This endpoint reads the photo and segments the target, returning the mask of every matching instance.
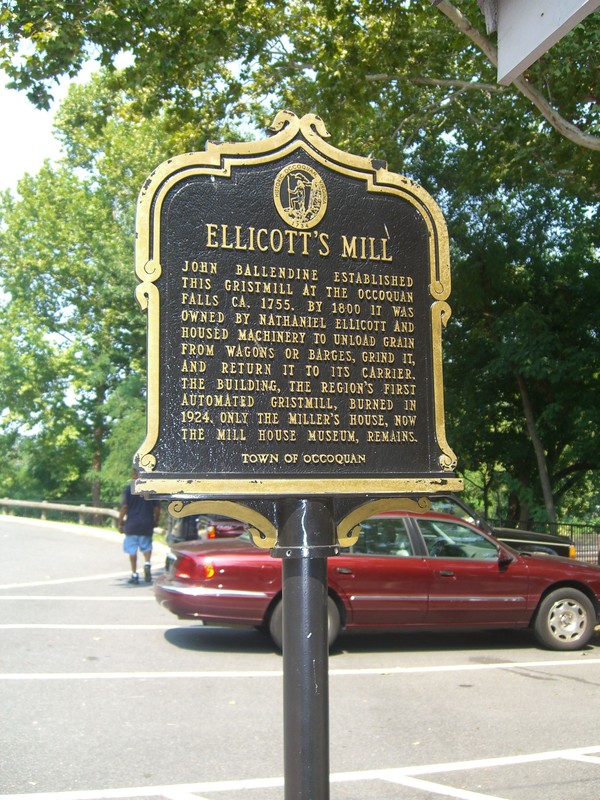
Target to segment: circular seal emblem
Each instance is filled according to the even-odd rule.
[[[312,168],[304,164],[294,163],[281,170],[275,179],[273,192],[275,205],[279,214],[284,221],[293,227],[299,229],[306,229],[311,228],[318,224],[325,214],[327,207],[327,192],[324,182],[318,173]]]

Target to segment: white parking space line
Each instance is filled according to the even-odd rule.
[[[207,800],[207,798],[194,793],[176,791],[174,792],[166,792],[161,796],[166,800]]]
[[[0,800],[133,800],[137,798],[172,798],[176,800],[182,800],[187,797],[193,800],[202,800],[200,793],[224,792],[231,791],[268,789],[283,787],[285,781],[280,777],[274,778],[239,780],[234,780],[163,786],[153,786],[98,790],[87,790],[59,792],[48,792],[0,795]]]
[[[600,756],[594,756],[582,754],[565,756],[562,756],[569,760],[581,762],[589,764],[593,764],[600,765]]]
[[[32,681],[61,680],[100,680],[197,679],[263,677],[281,678],[283,670],[251,670],[211,671],[178,671],[158,672],[154,671],[87,673],[6,673],[0,674],[0,680],[28,680]],[[600,659],[590,659],[574,661],[561,660],[526,662],[503,662],[488,664],[438,665],[434,666],[382,668],[331,669],[328,674],[332,677],[379,675],[383,676],[409,674],[420,674],[450,672],[465,672],[481,670],[495,670],[518,671],[524,669],[545,669],[549,667],[567,668],[581,666],[598,666]],[[104,629],[102,625],[88,627],[90,629]],[[121,629],[121,625],[114,628]]]
[[[600,745],[579,748],[459,762],[441,763],[411,767],[338,773],[330,775],[330,783],[337,783],[385,781],[417,789],[425,793],[438,794],[463,800],[505,800],[499,796],[474,792],[418,778],[417,776],[447,772],[474,770],[501,766],[505,767],[542,761],[577,760],[594,753],[600,753]],[[252,790],[283,787],[284,781],[282,777],[260,779],[233,780],[174,785],[121,788],[116,789],[29,793],[0,795],[0,800],[133,800],[137,798],[167,798],[171,800],[203,800],[202,794],[209,795],[213,793]]]
[[[153,595],[145,595],[136,597],[127,595],[115,596],[88,596],[90,595],[81,596],[69,595],[65,596],[43,595],[0,595],[0,600],[19,600],[52,602],[57,601],[82,602],[87,601],[91,602],[106,601],[114,601],[131,603],[134,602],[145,602],[152,601],[154,604],[156,601]],[[134,587],[133,591],[137,591]]]
[[[174,625],[145,624],[61,624],[39,623],[7,623],[5,624],[0,624],[0,630],[105,630],[128,630],[132,631],[137,630],[168,630],[173,629]]]
[[[507,799],[492,795],[479,793],[427,781],[421,779],[413,778],[408,776],[392,782],[408,787],[417,789],[427,793],[439,794],[448,797],[457,798],[460,800],[505,800]]]
[[[41,586],[59,585],[77,583],[88,582],[96,580],[104,580],[118,578],[123,578],[129,575],[129,572],[119,572],[111,573],[88,576],[72,578],[45,580],[41,580],[33,582],[25,582],[0,585],[0,590],[27,588]]]
[[[441,763],[417,767],[402,768],[397,772],[401,775],[417,776],[417,775],[456,771],[522,764],[560,759],[577,759],[582,756],[600,751],[600,745],[569,749],[549,751],[505,757],[495,757],[484,759],[456,762]],[[388,771],[393,776],[394,771]]]
[[[0,673],[0,681],[26,680],[31,681],[49,681],[53,680],[62,681],[85,680],[145,680],[154,679],[159,680],[163,679],[218,678],[230,678],[237,679],[241,678],[272,677],[279,678],[283,677],[283,671],[245,670],[247,671],[233,671],[179,672],[133,672],[129,673],[123,672],[114,673],[108,672],[98,673]]]
[[[508,670],[562,666],[570,667],[575,666],[596,665],[600,664],[600,659],[584,659],[570,660],[566,657],[562,659],[557,659],[541,661],[521,662],[511,662],[507,661],[478,664],[437,665],[426,666],[378,668],[350,669],[332,669],[328,672],[331,676],[335,675],[382,674],[388,675],[399,674],[420,674],[444,672],[454,672],[489,670]]]

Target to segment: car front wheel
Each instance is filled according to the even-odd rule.
[[[558,650],[574,650],[582,648],[587,644],[594,632],[596,616],[594,606],[587,596],[578,590],[565,587],[552,592],[541,601],[534,622],[534,633],[539,643],[548,648]]]
[[[269,633],[275,644],[280,649],[282,649],[283,639],[283,605],[282,600],[279,600],[272,612],[269,622]],[[341,624],[340,615],[337,605],[331,596],[328,596],[327,604],[328,624],[328,646],[331,647],[333,643],[338,636]]]

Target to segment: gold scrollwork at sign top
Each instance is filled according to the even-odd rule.
[[[275,527],[268,519],[258,512],[239,503],[223,500],[201,500],[189,502],[177,499],[169,503],[168,510],[173,517],[179,518],[197,514],[211,514],[229,517],[247,523],[249,532],[255,545],[262,549],[270,549],[276,546],[277,532]]]
[[[302,132],[306,136],[310,137],[316,133],[320,138],[330,138],[330,135],[326,128],[325,124],[321,118],[313,114],[307,114],[300,118],[293,112],[286,110],[282,110],[277,113],[272,123],[268,128],[268,132],[272,134],[279,133],[285,129],[287,134],[293,138],[298,132]]]
[[[421,497],[417,499],[395,497],[369,501],[356,508],[341,521],[337,527],[338,543],[343,547],[353,546],[358,540],[361,530],[360,523],[367,518],[384,512],[404,510],[419,513],[424,513],[430,511],[430,500],[426,497]]]

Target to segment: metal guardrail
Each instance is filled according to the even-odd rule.
[[[4,498],[0,498],[0,507],[5,515],[8,508],[14,508],[19,507],[40,510],[40,516],[42,520],[47,520],[49,511],[56,511],[77,514],[79,523],[82,525],[86,524],[86,519],[91,516],[96,518],[102,516],[111,518],[116,521],[120,513],[113,509],[95,507],[82,504],[77,505],[73,505],[40,501],[36,501],[16,500]]]

